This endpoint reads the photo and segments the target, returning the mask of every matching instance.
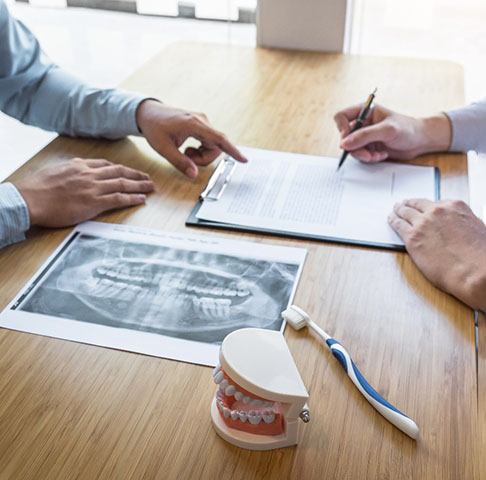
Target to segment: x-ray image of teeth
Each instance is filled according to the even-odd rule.
[[[20,306],[20,310],[91,323],[155,333],[168,336],[209,343],[220,343],[229,332],[242,327],[255,327],[279,330],[282,324],[279,313],[287,307],[298,272],[299,265],[252,259],[221,254],[200,252],[148,244],[134,243],[82,234],[69,246],[53,269],[48,272],[34,291]]]

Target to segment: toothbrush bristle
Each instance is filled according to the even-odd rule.
[[[292,306],[282,312],[282,318],[288,322],[295,330],[299,330],[303,328],[307,325],[307,318],[300,312],[295,309]]]

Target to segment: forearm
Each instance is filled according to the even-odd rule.
[[[137,107],[144,100],[144,96],[111,89],[96,89],[87,86],[71,75],[59,68],[52,66],[39,82],[28,86],[16,95],[4,106],[3,111],[25,123],[33,125],[62,134],[70,136],[99,137],[114,139],[139,133],[135,118]]]
[[[412,154],[407,158],[413,158],[420,155],[431,153],[448,151],[451,143],[451,124],[449,119],[443,112],[435,115],[421,118],[401,116],[403,125],[402,129],[403,131],[402,135],[405,140],[402,140],[401,148],[408,151]]]
[[[465,107],[428,117],[416,119],[417,139],[419,137],[420,153],[429,153],[442,151],[465,152],[472,150],[480,152],[486,152],[486,100],[474,103]]]
[[[26,239],[24,233],[29,229],[30,225],[29,215],[27,205],[18,191],[12,184],[8,183],[0,184],[0,248]]]
[[[450,119],[444,113],[440,113],[429,117],[419,118],[418,121],[419,141],[422,147],[422,153],[442,152],[450,149],[452,132]]]
[[[3,0],[0,0],[0,110],[22,122],[67,135],[113,138],[120,138],[130,134],[139,134],[135,119],[137,107],[144,98],[143,96],[110,89],[98,89],[90,87],[52,63],[42,51],[37,40],[27,27],[11,16]]]

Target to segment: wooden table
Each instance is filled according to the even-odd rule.
[[[372,384],[399,408],[413,417],[421,428],[421,439],[414,443],[377,414],[350,383],[337,363],[312,335],[287,331],[285,335],[310,393],[311,420],[298,447],[270,452],[252,452],[238,449],[222,441],[211,428],[209,408],[215,389],[207,368],[0,329],[0,479],[100,478],[113,479],[254,479],[258,478],[333,479],[471,479],[479,477],[477,385],[474,324],[471,310],[430,285],[404,253],[220,231],[216,235],[308,248],[309,256],[295,300],[348,347]],[[163,51],[125,82],[124,86],[157,97],[170,104],[207,113],[212,122],[239,144],[309,154],[338,155],[338,135],[331,119],[336,109],[361,100],[378,84],[380,102],[405,112],[423,114],[460,105],[463,101],[463,70],[447,62],[302,53],[195,44],[177,44]],[[58,138],[15,174],[15,179],[68,156],[103,157],[148,171],[157,184],[157,192],[148,199],[147,206],[106,215],[101,220],[175,231],[189,231],[183,224],[210,172],[208,168],[194,183],[185,179],[138,139],[113,142]],[[70,230],[34,230],[27,241],[0,252],[0,308],[5,306]],[[466,163],[463,155],[432,155],[420,161],[441,167],[443,197],[467,198]]]

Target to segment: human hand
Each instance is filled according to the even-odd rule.
[[[486,310],[486,225],[477,217],[463,201],[447,201],[433,202],[421,199],[411,199],[395,205],[394,210],[389,217],[389,223],[405,242],[407,250],[416,265],[429,280],[439,288],[455,296],[474,309]]]
[[[27,204],[29,211],[31,225],[36,225],[48,227],[62,227],[72,225],[92,218],[105,211],[139,205],[145,203],[145,194],[153,191],[153,184],[148,175],[139,171],[101,159],[84,159],[76,158],[58,165],[46,167],[33,175],[14,183]]]
[[[137,113],[137,123],[142,133],[152,147],[178,169],[190,178],[195,178],[198,173],[198,166],[206,166],[213,162],[223,151],[242,163],[248,161],[231,142],[227,139],[225,135],[212,128],[205,114],[201,113],[195,113],[168,106],[154,100],[146,100],[140,104]],[[201,144],[199,148],[188,147],[182,154],[178,148],[190,137],[197,139]]]
[[[351,153],[354,157],[364,162],[371,163],[379,162],[388,159],[408,160],[425,153],[448,150],[451,140],[451,126],[448,118],[444,113],[425,118],[416,118],[397,113],[378,105],[373,108],[361,129],[350,134],[361,109],[361,105],[356,105],[340,111],[333,117],[341,135],[342,140],[340,146]]]

